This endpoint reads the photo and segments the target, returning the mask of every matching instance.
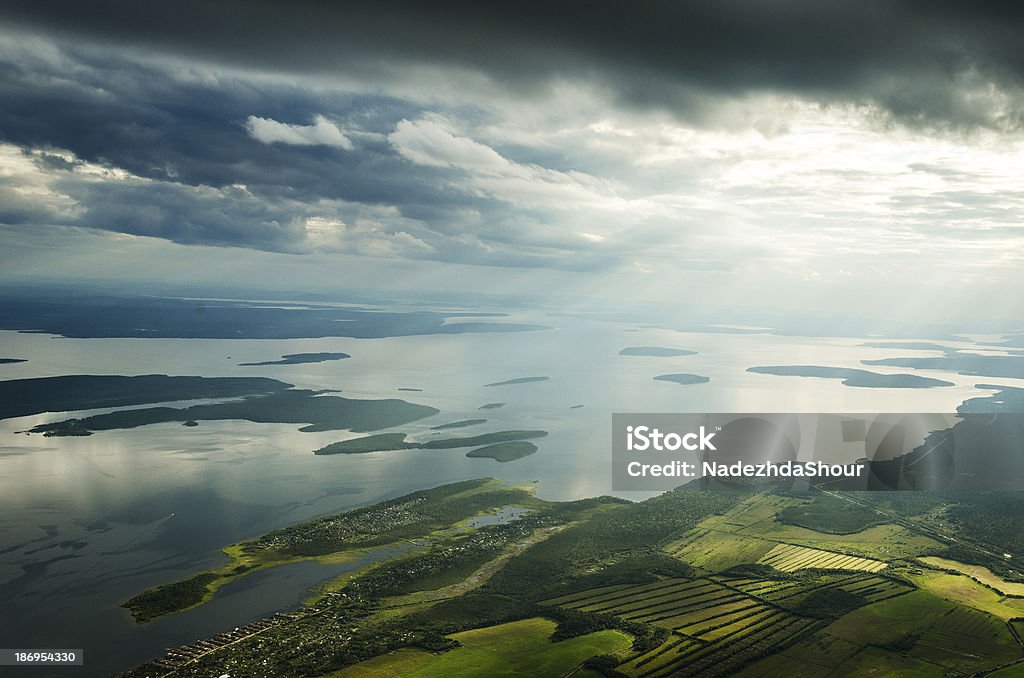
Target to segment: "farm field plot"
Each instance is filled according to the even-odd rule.
[[[781,522],[779,513],[798,511],[807,504],[806,500],[767,493],[756,495],[741,502],[725,513],[708,517],[692,529],[662,547],[665,552],[693,566],[712,572],[722,571],[739,564],[757,562],[780,544],[844,553],[867,560],[882,561],[917,556],[941,547],[937,541],[894,524],[874,525],[856,532],[842,533],[815,530],[809,527]]]
[[[575,600],[591,597],[603,594],[610,594],[625,589],[637,588],[628,584],[620,584],[590,589],[586,591],[569,594],[549,600],[544,604],[551,604],[560,605],[567,604]]]
[[[498,677],[527,675],[556,678],[570,672],[588,657],[624,649],[631,643],[630,637],[618,631],[601,631],[554,643],[549,638],[557,626],[553,621],[541,618],[533,618],[454,634],[450,637],[459,641],[462,646],[438,655],[415,650],[385,655],[350,667],[334,674],[339,678],[355,678],[402,675],[420,678],[458,678],[484,675]]]
[[[564,597],[542,601],[543,605],[556,605],[566,608],[597,612],[628,612],[639,608],[659,606],[677,601],[700,602],[721,592],[722,588],[714,583],[704,579],[697,580],[681,579],[664,579],[656,585],[633,586],[614,592],[589,595],[587,591],[581,596],[566,601]]]
[[[837,676],[862,676],[866,675],[887,676],[898,676],[902,678],[944,678],[949,673],[941,667],[904,654],[874,647],[868,647],[861,650],[839,666],[833,674]]]
[[[785,591],[794,591],[800,587],[799,583],[795,581],[736,578],[723,575],[714,575],[714,581],[721,583],[755,597],[767,597],[773,594],[780,594]]]
[[[872,603],[908,593],[914,589],[905,583],[878,576],[863,577],[859,577],[852,581],[836,587],[860,596]]]
[[[736,675],[745,678],[756,678],[769,677],[790,678],[797,675],[807,678],[815,678],[833,675],[837,667],[863,649],[862,645],[851,642],[828,633],[827,629],[823,629],[778,652],[748,666]]]
[[[761,493],[743,500],[724,513],[719,515],[710,516],[697,525],[698,529],[717,530],[723,532],[735,532],[739,530],[765,521],[772,520],[778,511],[800,503],[790,498],[768,493]]]
[[[936,620],[937,621],[923,633],[909,654],[954,669],[972,672],[978,666],[978,656],[983,657],[994,663],[1000,663],[1024,656],[1024,651],[1009,631],[1007,624],[988,613],[959,606]]]
[[[739,564],[756,562],[776,545],[775,542],[720,531],[696,528],[685,535],[681,539],[666,546],[664,550],[669,554],[690,565],[712,572],[724,570]]]
[[[932,666],[942,667],[944,671],[960,671],[972,673],[986,667],[995,667],[1022,657],[1024,652],[1005,622],[983,611],[970,609],[942,599],[924,590],[916,590],[907,595],[896,597],[863,607],[846,615],[827,628],[826,632],[852,643],[863,645],[866,649],[840,666],[839,673],[863,665],[863,652],[888,650],[892,654],[923,661]]]
[[[825,622],[796,614],[745,592],[742,586],[754,590],[792,587],[791,583],[757,579],[720,577],[691,580],[679,579],[632,587],[593,590],[544,602],[574,609],[605,612],[624,619],[670,628],[673,634],[659,648],[623,663],[617,669],[629,675],[655,678],[670,675],[727,675],[756,657],[782,644],[791,642],[821,626]]]
[[[1024,599],[1005,597],[971,579],[970,577],[939,572],[927,571],[912,576],[913,581],[924,589],[941,598],[989,613],[1005,620],[1024,616]]]
[[[788,544],[778,544],[756,562],[770,565],[776,569],[785,572],[790,572],[802,569],[833,569],[860,570],[870,572],[876,572],[887,567],[887,563],[872,559],[854,556],[823,550]]]
[[[756,613],[745,619],[730,625],[728,633],[715,634],[705,633],[702,639],[675,632],[665,644],[651,652],[620,665],[618,670],[629,675],[644,678],[660,678],[664,676],[728,676],[758,656],[780,645],[791,642],[816,628],[821,622],[800,617],[772,609],[769,613]]]
[[[862,607],[775,654],[752,663],[736,675],[746,678],[805,676],[879,675],[936,676],[972,674],[980,669],[996,667],[1021,658],[1024,651],[1010,632],[1007,624],[987,613],[947,603],[924,591],[916,591],[910,595]]]
[[[773,519],[746,527],[735,533],[740,536],[827,550],[841,551],[867,558],[886,560],[916,556],[941,547],[940,543],[930,538],[912,532],[901,526],[892,524],[878,525],[850,534],[835,534],[814,531],[805,527],[785,524]]]
[[[944,569],[957,571],[973,578],[1005,595],[1024,596],[1024,583],[1010,582],[998,576],[983,566],[964,563],[939,557],[930,556],[919,558],[919,560],[932,566]]]
[[[590,612],[600,612],[639,622],[656,624],[670,628],[675,628],[698,623],[708,618],[716,618],[745,609],[762,605],[758,600],[709,579],[686,580],[682,579],[667,579],[657,583],[624,588],[613,591],[594,590],[571,597],[556,598],[541,603]]]
[[[713,575],[711,579],[731,588],[748,594],[767,604],[801,614],[809,613],[800,607],[813,595],[819,595],[827,589],[841,590],[856,595],[865,605],[905,594],[915,590],[909,584],[880,575],[859,571],[822,573],[809,577],[805,575],[798,580],[769,580],[721,575]]]
[[[729,530],[736,531],[768,521],[773,521],[778,512],[785,509],[800,504],[799,500],[785,496],[767,493],[763,493],[754,496],[740,503],[723,515],[716,527],[724,531]]]

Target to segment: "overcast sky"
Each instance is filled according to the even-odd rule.
[[[210,3],[34,2],[5,1],[0,14],[0,261],[6,280],[44,276],[182,280],[342,288],[346,285],[503,291],[555,289],[602,298],[699,299],[708,304],[819,308],[853,307],[950,316],[978,314],[1019,318],[1024,297],[1024,20],[1015,3],[759,1],[535,4],[350,2]]]

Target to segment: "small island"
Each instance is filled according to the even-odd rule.
[[[683,385],[690,385],[706,383],[710,381],[710,378],[705,376],[685,373],[678,373],[674,374],[666,374],[653,377],[654,380],[670,382]]]
[[[415,444],[406,442],[406,433],[383,433],[332,443],[313,452],[317,455],[353,454],[410,449],[415,449]]]
[[[483,434],[471,437],[438,439],[420,443],[407,441],[405,433],[383,433],[351,439],[330,444],[315,451],[315,455],[322,456],[338,454],[359,454],[372,452],[420,449],[453,449],[519,441],[547,436],[547,432],[542,430],[508,430]]]
[[[25,359],[9,358],[0,358],[0,364],[14,364],[18,363],[27,362]]]
[[[660,347],[641,346],[637,347],[627,347],[622,349],[618,355],[627,356],[669,357],[695,355],[698,353],[690,350]]]
[[[488,419],[480,418],[475,419],[467,419],[439,425],[430,428],[431,430],[438,431],[447,429],[460,428],[486,423]]]
[[[841,379],[843,385],[854,387],[875,388],[927,388],[953,386],[952,382],[909,374],[882,374],[860,369],[802,365],[791,366],[761,366],[748,368],[747,372],[775,375]]]
[[[549,377],[545,376],[535,376],[531,377],[524,377],[511,379],[503,381],[485,384],[484,387],[491,387],[522,384],[545,381],[549,380]]]
[[[537,446],[533,443],[522,441],[499,443],[472,450],[466,453],[466,457],[473,458],[489,458],[501,463],[511,462],[533,454],[538,450]]]
[[[239,363],[240,366],[258,366],[289,365],[317,363],[347,359],[351,357],[349,354],[338,352],[333,353],[329,352],[320,352],[318,353],[299,353],[282,355],[281,359],[261,362],[255,362]]]
[[[488,403],[481,406],[477,409],[484,410],[497,409],[502,407],[506,404],[503,402],[495,402],[493,403]]]

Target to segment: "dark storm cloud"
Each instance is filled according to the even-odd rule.
[[[56,223],[157,237],[184,244],[229,245],[288,252],[322,248],[349,252],[501,265],[591,268],[609,265],[609,258],[588,252],[589,245],[546,227],[544,212],[529,205],[510,205],[486,191],[464,188],[465,169],[443,162],[416,164],[399,153],[389,135],[403,121],[427,114],[422,105],[393,97],[324,90],[147,61],[72,41],[61,41],[55,52],[50,42],[36,48],[10,48],[0,53],[0,141],[16,145],[51,180],[50,185],[75,204],[48,210],[17,192],[14,177],[0,182],[0,222],[9,224]],[[309,217],[342,220],[346,233],[316,240],[304,225]],[[504,163],[494,152],[466,139],[472,150],[482,149]],[[79,170],[91,165],[88,177]]]
[[[325,73],[356,72],[367,74],[411,64],[431,63],[477,69],[522,92],[542,86],[549,77],[590,78],[613,87],[622,101],[638,106],[665,107],[692,117],[702,115],[702,95],[772,90],[803,94],[826,100],[849,100],[875,102],[903,120],[960,125],[1015,126],[1021,122],[1020,106],[981,102],[968,91],[992,84],[1017,94],[1024,75],[1024,52],[1019,47],[1024,6],[1008,2],[827,2],[808,0],[625,3],[612,0],[585,3],[371,2],[199,2],[155,3],[13,0],[2,11],[10,20],[112,42],[145,46],[260,69]]]
[[[412,105],[391,99],[336,96],[332,100],[297,88],[256,88],[230,79],[205,83],[194,80],[178,80],[158,68],[106,57],[88,56],[71,49],[65,51],[67,62],[57,65],[6,63],[0,79],[0,132],[8,142],[31,147],[56,147],[70,150],[83,160],[108,163],[143,177],[219,187],[240,183],[270,191],[282,191],[295,198],[335,197],[374,203],[400,193],[430,199],[427,191],[417,191],[384,141],[364,141],[357,156],[331,147],[259,144],[248,134],[243,124],[253,114],[295,123],[307,123],[326,106],[344,111],[353,123],[362,125],[365,110],[373,110],[372,124],[387,129],[400,119],[419,113]],[[375,164],[384,172],[370,178],[365,170],[367,164]],[[73,64],[74,81],[60,70]]]
[[[397,207],[405,218],[435,224],[437,233],[417,234],[428,239],[461,229],[452,218],[452,211],[495,212],[487,200],[437,186],[436,175],[454,175],[454,171],[413,168],[392,149],[385,134],[400,120],[421,114],[419,107],[393,98],[316,93],[297,87],[260,85],[241,80],[180,78],[159,67],[67,46],[57,59],[0,60],[0,140],[28,149],[57,149],[74,153],[74,160],[46,150],[29,154],[34,164],[55,179],[55,187],[81,205],[72,217],[57,217],[5,185],[17,181],[12,178],[0,182],[0,194],[5,196],[0,218],[4,223],[64,223],[162,238],[185,244],[233,245],[283,251],[302,250],[306,233],[299,221],[318,213],[317,204],[324,201]],[[358,147],[352,151],[324,145],[261,144],[245,126],[252,115],[299,125],[307,124],[326,109],[337,112],[337,125],[357,130]],[[133,175],[129,181],[85,181],[72,171],[86,162]],[[461,246],[452,256],[465,256]]]
[[[817,199],[788,176],[758,181],[759,144],[750,146],[751,167],[741,166],[743,152],[717,145],[713,134],[753,128],[765,139],[786,135],[789,111],[804,107],[841,118],[847,109],[817,108],[814,102],[869,104],[854,111],[870,130],[898,139],[906,123],[928,128],[922,138],[951,138],[943,128],[1018,128],[1021,118],[1022,57],[1016,45],[1021,21],[1014,11],[981,4],[824,2],[589,3],[585,5],[355,2],[82,3],[13,0],[0,7],[0,177],[0,224],[64,226],[150,236],[190,245],[236,246],[279,252],[329,252],[505,266],[539,266],[577,270],[665,267],[728,270],[744,256],[769,256],[790,223],[822,224]],[[984,187],[962,196],[947,193],[944,213],[913,185],[889,201],[958,220],[1011,219],[1019,205],[986,203]],[[874,184],[874,171],[825,167],[843,185]],[[716,236],[716,231],[747,233],[751,223],[761,230],[755,252],[738,249],[744,237]],[[665,109],[677,116],[677,130],[659,131]],[[858,213],[834,204],[829,214],[845,221]],[[932,174],[933,164],[916,163],[912,170]]]

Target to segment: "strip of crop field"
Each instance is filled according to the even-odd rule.
[[[860,580],[863,575],[852,575],[839,579],[828,580],[813,586],[800,586],[779,592],[773,592],[769,595],[761,596],[766,600],[774,602],[788,601],[793,598],[801,595],[805,595],[817,590],[830,587],[840,587],[854,580]]]
[[[642,610],[622,615],[623,618],[644,623],[657,623],[668,628],[675,628],[672,624],[661,622],[697,612],[707,612],[711,610],[719,609],[726,605],[747,604],[754,602],[736,595],[705,603],[694,603],[663,609]]]
[[[699,528],[694,528],[687,532],[679,539],[666,545],[663,550],[672,555],[675,555],[682,551],[693,542],[706,537],[710,534],[710,530]]]
[[[741,608],[734,612],[716,615],[701,620],[689,625],[675,628],[678,632],[707,640],[705,634],[758,614],[773,609],[763,605],[757,604],[752,606]]]
[[[840,553],[789,544],[779,544],[761,558],[758,562],[769,565],[783,572],[789,572],[801,569],[843,569],[876,572],[886,567],[887,563],[881,561]]]
[[[548,605],[555,604],[565,607],[573,607],[577,608],[588,605],[611,601],[617,599],[647,593],[654,593],[673,588],[684,588],[690,586],[704,585],[707,580],[669,579],[665,579],[654,583],[639,585],[628,585],[613,591],[601,591],[597,589],[580,592],[574,599],[567,602],[557,602],[563,599],[558,598],[542,603]],[[596,593],[589,594],[592,590]]]
[[[719,648],[718,652],[706,655],[701,659],[692,663],[673,674],[679,676],[700,676],[706,678],[731,674],[757,656],[785,643],[790,642],[818,623],[813,620],[795,617],[783,626],[774,630],[768,635],[755,639],[751,636],[744,638],[740,646],[735,642]]]
[[[684,651],[693,646],[701,645],[701,643],[692,638],[673,633],[666,642],[654,650],[634,660],[630,663],[637,667],[643,666],[655,662],[659,658],[673,655]]]
[[[886,586],[885,585],[894,583],[884,579],[873,577],[850,583],[846,584],[842,586],[843,590],[853,593]]]
[[[567,606],[571,603],[576,605],[587,604],[591,601],[598,601],[608,599],[620,595],[628,595],[656,590],[661,588],[690,583],[694,580],[671,578],[646,584],[636,585],[627,584],[589,589],[544,601],[543,605],[552,605]]]
[[[794,586],[794,583],[783,580],[742,577],[733,577],[719,574],[709,577],[712,581],[748,592],[776,587]]]
[[[750,600],[738,595],[729,595],[721,597],[699,600],[688,600],[678,604],[670,605],[662,605],[649,608],[644,608],[624,613],[610,612],[626,619],[651,623],[656,621],[696,610],[709,609],[726,604],[742,601]]]
[[[888,578],[857,570],[844,574],[833,574],[812,585],[754,577],[719,575],[693,580],[675,579],[634,586],[605,587],[552,599],[546,602],[584,611],[606,613],[627,620],[670,628],[674,632],[662,645],[623,664],[619,669],[646,678],[674,675],[715,676],[731,672],[778,646],[792,642],[823,622],[786,611],[775,600],[790,608],[810,592],[829,587],[845,588],[866,597],[898,595],[910,589]],[[787,552],[789,556],[810,557],[833,564],[849,562],[850,555],[792,546]]]
[[[540,603],[546,605],[562,605],[577,600],[584,599],[590,596],[613,592],[624,589],[631,588],[630,584],[615,585],[589,589],[546,600]]]
[[[686,586],[662,589],[652,592],[622,596],[584,605],[569,605],[563,607],[572,607],[586,611],[600,612],[614,609],[619,610],[625,610],[649,602],[653,605],[671,601],[698,597],[725,590],[721,587],[706,582],[699,586]]]
[[[733,670],[752,658],[753,654],[762,652],[791,638],[811,625],[815,621],[799,617],[791,616],[778,624],[764,626],[744,636],[725,639],[687,653],[681,653],[673,661],[662,664],[655,670],[648,671],[641,674],[644,678],[659,678],[663,676],[690,675],[722,675]],[[721,670],[727,663],[730,667],[725,671]],[[742,661],[735,661],[743,656]]]
[[[631,669],[641,676],[655,672],[664,666],[677,661],[679,657],[685,657],[707,645],[694,639],[684,638],[680,641],[673,641],[670,647],[662,647],[624,666],[627,670]]]
[[[645,620],[649,623],[658,623],[669,628],[678,629],[703,621],[708,621],[728,614],[761,606],[763,604],[747,599],[682,614],[677,614]],[[637,618],[638,621],[644,621],[644,618]]]
[[[597,609],[579,608],[585,611],[598,612],[606,612],[621,615],[626,615],[633,612],[663,608],[682,607],[705,604],[710,601],[714,601],[731,593],[728,589],[719,587],[712,589],[703,589],[699,591],[684,591],[677,594],[639,600],[625,601],[621,603]]]
[[[870,602],[877,602],[909,592],[911,587],[895,581],[879,577],[872,577],[865,580],[845,584],[838,587],[850,593],[862,596]]]
[[[763,622],[781,617],[784,613],[779,610],[765,606],[753,614],[723,625],[717,628],[704,631],[698,635],[702,640],[714,641],[726,638],[733,635],[738,634]]]

